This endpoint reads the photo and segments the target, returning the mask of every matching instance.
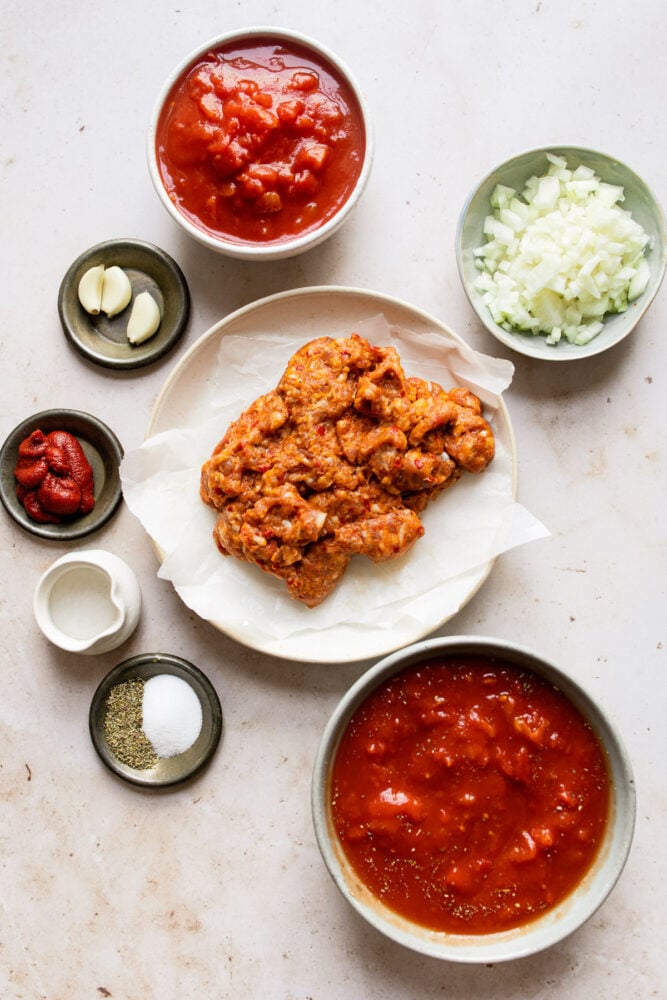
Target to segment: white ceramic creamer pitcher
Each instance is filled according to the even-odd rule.
[[[107,551],[96,549],[69,553],[57,559],[41,577],[36,587],[33,604],[36,620],[45,637],[59,647],[69,652],[95,654],[110,651],[124,642],[136,628],[141,614],[141,592],[135,573],[122,559]]]

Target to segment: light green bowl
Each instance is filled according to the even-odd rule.
[[[456,256],[459,273],[467,297],[485,327],[501,342],[517,352],[544,360],[569,361],[599,354],[623,340],[636,326],[657,294],[664,276],[667,260],[667,239],[664,214],[658,201],[644,181],[622,162],[605,154],[584,148],[565,146],[551,146],[525,152],[514,157],[493,170],[478,184],[467,199],[460,216],[456,237]],[[563,340],[556,345],[547,344],[545,336],[508,331],[495,322],[475,285],[481,271],[475,266],[474,250],[486,242],[483,227],[485,218],[492,212],[489,198],[498,183],[521,191],[529,177],[543,175],[548,167],[547,152],[564,157],[572,170],[582,163],[592,168],[601,180],[624,188],[625,198],[622,204],[652,239],[652,249],[646,254],[651,273],[647,288],[639,298],[632,302],[624,313],[608,314],[604,320],[604,329],[586,345],[578,346]]]

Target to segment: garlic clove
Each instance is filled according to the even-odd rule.
[[[103,265],[98,265],[90,268],[84,273],[79,282],[78,289],[78,294],[79,300],[82,306],[89,314],[94,315],[99,314],[101,308],[105,269]]]
[[[135,297],[127,328],[127,339],[134,344],[140,344],[154,335],[160,324],[161,318],[159,306],[149,291],[144,291]]]
[[[107,314],[110,319],[124,310],[130,302],[132,295],[132,288],[130,280],[125,272],[121,267],[115,265],[106,269],[104,273],[101,303],[101,310]]]

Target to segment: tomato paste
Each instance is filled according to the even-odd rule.
[[[331,783],[332,818],[343,850],[356,874],[374,895],[402,916],[436,931],[475,934],[498,932],[529,922],[564,899],[581,881],[594,860],[604,834],[609,809],[609,780],[605,753],[587,721],[561,692],[535,675],[497,660],[452,658],[418,665],[387,681],[361,705],[347,727],[334,760]]]
[[[194,226],[238,243],[276,243],[318,229],[348,200],[361,171],[366,144],[361,110],[351,88],[334,67],[319,60],[309,49],[257,37],[245,44],[240,40],[205,55],[178,80],[165,103],[156,131],[156,152],[162,181],[172,202]]]
[[[67,431],[55,430],[46,435],[38,428],[21,442],[18,449],[18,460],[14,472],[17,483],[17,495],[30,519],[40,523],[60,523],[63,519],[81,516],[90,512],[95,504],[93,471],[78,440]]]

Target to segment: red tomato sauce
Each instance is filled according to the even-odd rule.
[[[589,724],[561,692],[537,676],[497,660],[452,658],[418,665],[384,683],[355,713],[343,736],[333,763],[331,785],[332,818],[343,850],[359,879],[389,908],[416,923],[438,931],[473,934],[500,932],[533,920],[572,893],[592,864],[604,834],[609,808],[609,779],[605,753]]]
[[[365,135],[361,110],[350,87],[333,67],[319,62],[308,49],[257,38],[249,44],[238,41],[204,56],[177,82],[166,101],[156,129],[156,151],[162,180],[173,204],[199,229],[241,243],[278,243],[321,227],[348,200],[361,171],[365,148]]]

